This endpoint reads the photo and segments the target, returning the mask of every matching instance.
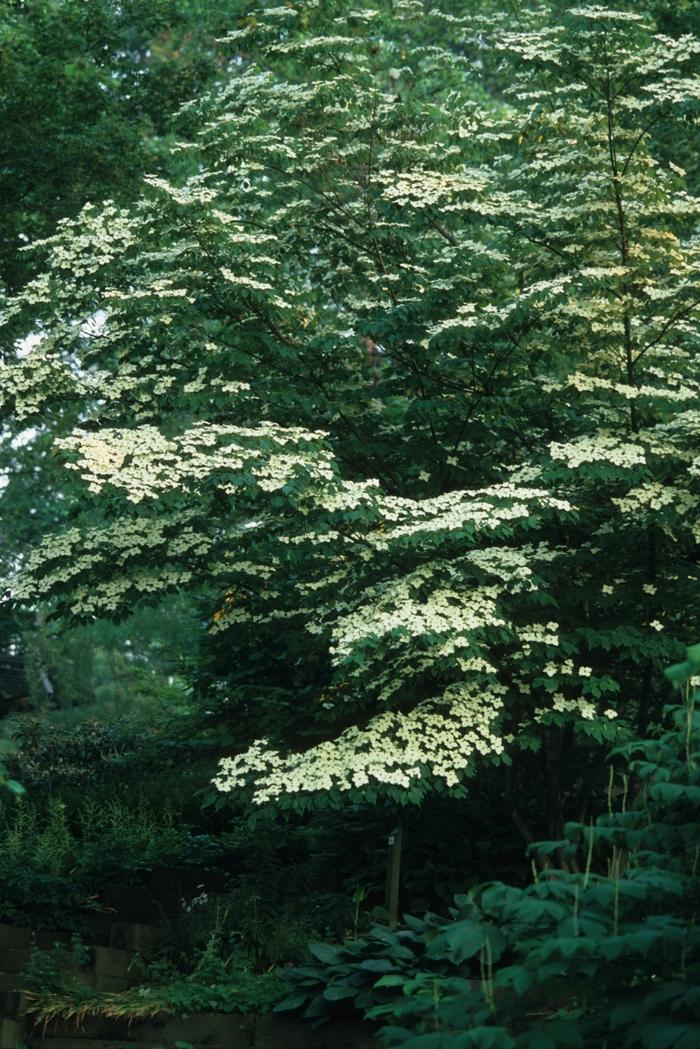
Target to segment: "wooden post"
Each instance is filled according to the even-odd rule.
[[[385,904],[385,908],[388,913],[390,926],[396,928],[398,921],[399,884],[402,838],[402,829],[399,825],[389,834]]]

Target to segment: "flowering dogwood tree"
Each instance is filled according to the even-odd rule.
[[[179,144],[198,158],[198,173],[180,186],[152,177],[133,208],[89,207],[34,250],[47,253],[43,273],[6,309],[9,322],[44,332],[38,347],[0,372],[4,407],[25,420],[50,419],[58,451],[84,487],[81,514],[29,555],[13,587],[28,600],[41,593],[77,617],[112,614],[173,588],[205,587],[213,594],[211,628],[236,665],[221,692],[243,735],[240,751],[222,762],[216,786],[264,802],[300,806],[352,796],[417,801],[429,790],[459,791],[483,762],[512,763],[508,790],[530,771],[545,778],[553,832],[561,818],[562,778],[578,750],[645,724],[654,712],[656,671],[697,621],[700,451],[697,361],[700,285],[699,200],[688,193],[680,163],[655,159],[655,128],[677,119],[681,159],[684,122],[696,120],[700,81],[692,71],[700,40],[656,35],[638,14],[595,6],[484,23],[410,2],[379,9],[312,3],[267,9],[227,37],[238,70],[216,96],[191,103],[202,129],[196,142]],[[638,682],[631,699],[617,701],[621,675]]]

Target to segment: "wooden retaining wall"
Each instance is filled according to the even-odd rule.
[[[186,1042],[194,1049],[303,1049],[379,1049],[372,1028],[360,1022],[346,1021],[331,1021],[314,1030],[300,1019],[269,1015],[201,1013],[187,1017],[169,1017],[160,1022],[154,1021],[130,1025],[114,1023],[86,1023],[80,1030],[64,1023],[55,1024],[43,1031],[27,1027],[23,1033],[24,1044],[33,1049],[121,1049],[126,1046],[136,1049],[154,1049],[158,1046],[170,1049],[178,1043]]]
[[[80,1025],[67,1021],[55,1021],[45,1026],[35,1024],[27,1012],[26,988],[22,973],[28,963],[32,944],[45,951],[70,940],[66,933],[39,932],[0,924],[0,1049],[94,1049],[175,1049],[176,1043],[186,1043],[194,1049],[378,1049],[373,1027],[359,1021],[333,1021],[314,1029],[300,1019],[265,1014],[201,1013],[181,1017],[171,1016],[133,1024],[102,1018],[88,1018]],[[120,921],[112,922],[109,932],[110,946],[98,944],[90,948],[90,964],[78,973],[80,983],[97,991],[120,991],[139,983],[139,973],[133,965],[136,954],[157,947],[159,929],[155,926]]]

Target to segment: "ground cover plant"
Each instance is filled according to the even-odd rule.
[[[188,1015],[199,1012],[236,1013],[269,1013],[284,995],[285,986],[278,972],[252,973],[246,969],[232,965],[212,946],[194,960],[191,972],[185,975],[160,969],[157,973],[154,965],[142,964],[142,982],[131,990],[113,993],[90,990],[82,980],[76,963],[82,959],[74,954],[66,967],[65,958],[47,957],[48,952],[37,952],[27,973],[31,985],[26,995],[34,1023],[46,1025],[56,1020],[74,1020],[78,1026],[90,1018],[131,1023],[167,1016]]]
[[[240,977],[242,1000],[273,1004],[280,968],[300,965],[295,1007],[314,1021],[339,1008],[371,1015],[391,1047],[597,1045],[688,1049],[694,1037],[696,875],[692,688],[700,627],[700,24],[697,4],[416,0],[110,4],[36,1],[0,11],[0,34],[16,46],[1,71],[0,118],[12,148],[0,180],[12,189],[0,251],[0,516],[0,657],[14,680],[1,694],[23,712],[2,726],[0,918],[80,931],[79,915],[118,885],[136,888],[187,869],[197,884],[143,975],[159,1002],[212,1002]],[[408,926],[394,930],[385,887],[388,836],[400,828],[404,845],[399,890]],[[24,120],[34,79],[49,146],[33,165]],[[665,721],[672,663],[684,683],[687,738]]]

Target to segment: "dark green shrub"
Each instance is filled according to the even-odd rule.
[[[146,800],[156,805],[166,796],[174,806],[198,813],[201,804],[195,793],[209,782],[215,767],[209,742],[192,736],[188,713],[178,709],[167,717],[147,707],[147,716],[140,718],[131,711],[128,717],[87,719],[67,725],[55,721],[56,715],[42,719],[26,716],[15,718],[11,723],[13,749],[6,757],[8,773],[30,790],[34,800],[59,792],[64,800],[74,808],[79,805],[88,789],[92,798],[112,798],[117,794],[122,798]]]
[[[56,943],[51,950],[42,950],[32,947],[27,963],[22,974],[23,981],[31,992],[42,992],[57,993],[65,989],[69,985],[80,988],[80,970],[86,970],[90,962],[90,950],[83,943],[79,935],[74,933],[69,943]]]
[[[40,804],[30,801],[0,800],[0,920],[37,928],[60,929],[82,929],[85,908],[98,906],[100,893],[111,883],[139,884],[158,868],[209,862],[219,850],[217,843],[205,835],[195,835],[177,819],[166,804],[157,809],[144,803],[129,804],[116,798],[110,802],[85,800],[78,810],[71,812],[59,795]]]
[[[404,915],[405,927],[397,930],[377,925],[364,935],[338,946],[321,943],[310,944],[309,950],[313,958],[311,963],[288,970],[284,975],[291,992],[276,1008],[281,1012],[302,1010],[314,1026],[333,1016],[365,1012],[379,1005],[393,1006],[396,996],[396,987],[416,979],[444,979],[460,974],[462,959],[441,948],[446,930],[464,927],[464,912],[473,913],[473,904],[468,896],[459,896],[450,912],[453,922],[447,924],[444,917],[429,913],[421,919]],[[494,938],[501,937],[497,929],[484,925],[480,930],[480,946],[484,935]]]
[[[12,738],[17,748],[7,759],[8,768],[27,788],[53,790],[70,785],[91,786],[112,767],[119,767],[124,756],[136,749],[139,739],[136,729],[123,722],[109,725],[89,720],[72,729],[48,726],[33,717],[17,718]]]
[[[193,952],[189,960],[189,971],[183,972],[164,954],[148,962],[138,957],[133,964],[143,980],[139,985],[120,993],[94,992],[81,985],[81,969],[87,961],[85,949],[75,936],[70,946],[57,946],[53,951],[33,951],[24,976],[30,988],[30,1010],[38,1022],[59,1018],[70,1019],[98,1016],[131,1021],[161,1014],[189,1014],[199,1012],[245,1013],[270,1011],[284,994],[285,986],[276,970],[256,974],[241,964],[241,958],[235,953],[228,953],[220,923],[203,948]]]

